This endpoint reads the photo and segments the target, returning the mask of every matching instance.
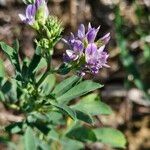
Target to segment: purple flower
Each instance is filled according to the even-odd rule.
[[[85,55],[86,63],[87,63],[86,67],[90,69],[92,73],[97,74],[100,68],[104,67],[108,67],[107,63],[106,65],[107,61],[109,55],[105,52],[104,51],[105,45],[104,45],[99,48],[97,48],[97,45],[93,43],[92,44],[88,44],[88,45],[85,51]]]
[[[102,67],[109,67],[107,64],[107,60],[109,56],[107,52],[105,52],[105,45],[109,42],[110,38],[110,33],[108,33],[101,38],[97,41],[95,41],[97,34],[100,28],[101,27],[95,28],[93,28],[89,22],[88,29],[87,33],[83,24],[81,24],[77,32],[76,36],[72,33],[67,43],[69,46],[69,50],[66,50],[66,52],[64,55],[64,61],[70,63],[75,63],[77,67],[76,70],[77,70],[77,74],[81,76],[84,76],[86,72],[90,72],[94,74],[97,74]]]
[[[98,32],[100,28],[99,26],[97,29],[91,27],[91,26],[90,22],[88,26],[88,31],[86,35],[86,37],[89,43],[93,43],[94,42]]]
[[[25,15],[21,14],[19,14],[20,19],[24,22],[30,25],[34,25],[33,24],[35,21],[36,8],[35,5],[31,5],[31,4],[27,6],[26,10]]]
[[[35,0],[35,3],[33,4],[29,4],[26,9],[25,14],[26,15],[20,14],[19,15],[20,19],[25,23],[31,25],[33,25],[40,14],[38,11],[42,11],[43,18],[47,18],[49,13],[48,10],[45,0]]]
[[[79,40],[73,40],[70,46],[72,48],[70,50],[66,50],[66,54],[64,55],[65,61],[76,60],[80,57],[80,54],[81,56],[84,48],[83,43]]]

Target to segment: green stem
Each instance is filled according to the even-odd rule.
[[[47,65],[47,69],[46,70],[42,76],[37,83],[37,86],[38,88],[45,79],[51,72],[51,55],[48,55],[46,58]]]
[[[37,86],[38,88],[45,79],[49,73],[50,72],[45,71],[45,72],[39,80],[37,84]]]

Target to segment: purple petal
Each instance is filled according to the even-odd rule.
[[[92,73],[97,74],[99,72],[99,68],[97,66],[93,66],[89,69],[91,69]]]
[[[100,40],[105,44],[107,44],[109,42],[110,38],[110,33],[107,33],[107,34],[103,36]]]
[[[96,44],[92,43],[90,45],[89,43],[85,51],[85,56],[86,62],[90,64],[98,62],[97,61],[97,56],[98,56],[97,52],[97,48]]]
[[[88,31],[92,29],[91,23],[89,23],[88,26]]]
[[[31,5],[31,4],[27,6],[26,10],[26,14],[25,15],[19,14],[20,19],[25,23],[30,24],[28,25],[32,25],[33,24],[35,20],[35,16],[36,10],[35,5]]]
[[[84,47],[82,42],[79,40],[75,40],[73,44],[73,50],[78,53],[82,52]]]
[[[105,67],[107,66],[108,68],[108,65],[106,65],[107,61],[107,60],[109,56],[106,52],[102,52],[99,56],[99,57],[98,61],[99,59],[98,64],[100,67],[106,66]]]
[[[97,47],[96,44],[92,43],[90,45],[89,43],[85,51],[85,52],[87,55],[91,55],[97,51]]]
[[[89,43],[93,43],[96,37],[99,30],[99,26],[97,29],[93,28],[91,28],[88,32],[86,36]]]
[[[36,8],[35,5],[31,5],[31,4],[27,6],[26,11],[26,18],[33,18],[34,17],[36,12]]]
[[[98,49],[98,53],[104,52],[102,51],[105,49],[105,45],[102,46]]]
[[[110,66],[106,64],[103,64],[104,67],[109,68],[110,68]]]
[[[89,43],[95,42],[94,41],[96,37],[96,33],[95,29],[92,29],[90,30],[89,31],[86,36],[87,36],[87,39]]]
[[[66,50],[66,53],[70,60],[77,60],[78,59],[78,55],[77,55],[71,50]]]
[[[19,19],[20,17],[21,21],[25,22],[26,18],[26,16],[22,14],[19,14]]]
[[[68,40],[68,41],[71,47],[72,47],[73,44],[75,40],[75,37],[73,33],[72,32]]]
[[[85,36],[85,26],[82,24],[81,24],[78,30],[78,33],[77,34],[79,39],[83,39]]]

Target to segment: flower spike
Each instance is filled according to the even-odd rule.
[[[101,38],[97,41],[95,41],[97,34],[100,28],[100,26],[97,28],[93,28],[89,22],[88,26],[88,30],[89,31],[85,32],[85,26],[82,24],[80,25],[76,35],[75,37],[73,33],[71,33],[71,36],[68,41],[69,47],[71,49],[65,51],[67,52],[64,55],[64,61],[67,63],[69,63],[76,67],[77,73],[79,76],[83,76],[88,72],[89,72],[93,74],[97,74],[102,67],[109,67],[107,64],[107,60],[109,56],[107,52],[105,52],[105,47],[108,42],[109,42],[110,38],[110,33],[108,33]]]

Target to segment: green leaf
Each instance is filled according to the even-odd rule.
[[[15,126],[11,131],[12,134],[19,133],[21,130],[22,129],[18,126]]]
[[[65,75],[70,72],[71,68],[71,66],[67,65],[69,64],[63,63],[59,68],[57,73],[63,75]]]
[[[18,147],[17,146],[14,142],[9,142],[7,143],[8,149],[9,150],[17,150]]]
[[[50,145],[49,145],[44,142],[39,143],[39,146],[37,146],[41,149],[39,150],[51,150]]]
[[[4,78],[4,77],[0,77],[0,86],[1,88]]]
[[[7,43],[1,42],[0,43],[1,47],[4,52],[7,56],[12,56],[14,51],[16,51],[11,47],[6,44]]]
[[[0,77],[4,77],[5,75],[5,71],[3,62],[0,58]]]
[[[38,55],[35,53],[31,60],[30,60],[26,58],[23,60],[23,63],[21,72],[22,76],[22,80],[26,82],[27,83],[30,79],[34,80],[35,73],[37,70],[39,64],[41,60],[41,55]]]
[[[59,125],[65,124],[64,123],[65,120],[63,118],[63,114],[62,114],[58,112],[50,111],[52,112],[47,113],[46,115],[48,118],[50,123],[54,125],[60,124]]]
[[[85,142],[94,141],[92,142],[96,141],[96,137],[93,131],[92,130],[85,127],[77,127],[79,128],[75,128],[70,131],[67,133],[67,137],[78,140],[78,141]]]
[[[19,60],[18,55],[18,51],[9,46],[3,42],[0,42],[0,45],[3,51],[7,56],[11,62],[14,67],[15,67],[16,71],[16,73],[21,72]]]
[[[68,91],[64,94],[57,98],[58,102],[62,104],[63,103],[67,103],[76,98],[83,95],[95,90],[99,88],[104,87],[100,84],[89,80],[85,80],[87,81],[84,81],[75,86]]]
[[[25,143],[25,150],[37,150],[36,145],[35,138],[33,132],[33,131],[29,126],[26,130],[24,137]]]
[[[48,137],[50,139],[57,141],[59,141],[59,135],[53,128],[48,134],[47,138]]]
[[[38,143],[38,150],[51,150],[50,145],[45,142],[41,140],[37,141]]]
[[[1,90],[4,94],[8,93],[11,89],[12,85],[11,82],[7,80],[1,88]]]
[[[68,137],[63,137],[60,141],[63,147],[63,150],[79,150],[84,149],[84,147],[83,143],[72,139],[66,138]]]
[[[43,58],[41,58],[39,63],[37,67],[35,69],[36,72],[38,72],[42,70],[44,68],[46,68],[47,64],[46,60]]]
[[[14,103],[18,101],[17,94],[18,94],[17,89],[17,83],[15,79],[11,79],[10,83],[11,81],[11,88],[7,93],[8,97],[8,101],[12,101],[10,102]]]
[[[149,60],[150,56],[150,45],[146,44],[144,44],[143,49],[144,62],[145,62],[149,64],[150,64],[150,58]]]
[[[59,104],[52,102],[51,103],[52,105],[56,107],[63,112],[67,114],[73,119],[75,120],[76,119],[76,115],[75,111],[68,106],[63,104]]]
[[[20,51],[19,50],[19,41],[17,40],[16,39],[13,43],[13,47],[16,52]]]
[[[125,148],[126,142],[126,140],[123,134],[119,131],[115,129],[111,128],[104,127],[104,128],[95,129],[93,130],[96,136],[97,140],[105,144],[108,144],[113,147],[120,148]]]
[[[71,106],[73,109],[78,110],[91,115],[100,115],[98,114],[108,115],[112,113],[112,111],[110,107],[106,104],[100,101],[99,97],[97,96],[99,95],[92,93],[94,94],[90,94],[84,97],[76,104]]]
[[[41,90],[41,94],[48,95],[49,95],[51,91],[55,84],[56,78],[55,80],[55,75],[53,74],[49,74],[51,75],[48,75],[39,87]]]
[[[8,136],[7,138],[6,135],[3,135],[3,137],[1,134],[0,139],[1,143],[5,143],[9,142]]]
[[[23,61],[22,70],[21,69],[22,79],[23,81],[28,82],[28,69],[29,59],[25,58]]]
[[[42,140],[37,137],[35,137],[35,141],[37,144],[37,149],[35,150],[51,150],[50,147],[50,146],[46,141]]]
[[[8,132],[13,134],[21,132],[22,130],[23,123],[21,122],[18,122],[11,124],[6,127],[5,130]]]
[[[38,55],[35,53],[29,65],[28,70],[28,76],[30,77],[33,73],[40,62],[41,58],[41,55]]]
[[[32,112],[28,114],[27,121],[30,123],[37,123],[35,122],[44,123],[49,121],[48,115],[47,117],[45,114],[35,111],[32,111]]]
[[[91,124],[93,123],[93,121],[92,117],[88,114],[85,113],[81,111],[76,110],[75,113],[76,111],[76,115],[77,119],[85,122]]]
[[[56,95],[57,96],[59,96],[63,94],[70,89],[73,85],[74,84],[79,80],[79,77],[77,76],[73,76],[71,77],[70,77],[64,80],[57,85],[56,86],[53,91],[52,93]]]
[[[5,99],[4,94],[0,91],[0,101],[3,101],[4,103]]]

